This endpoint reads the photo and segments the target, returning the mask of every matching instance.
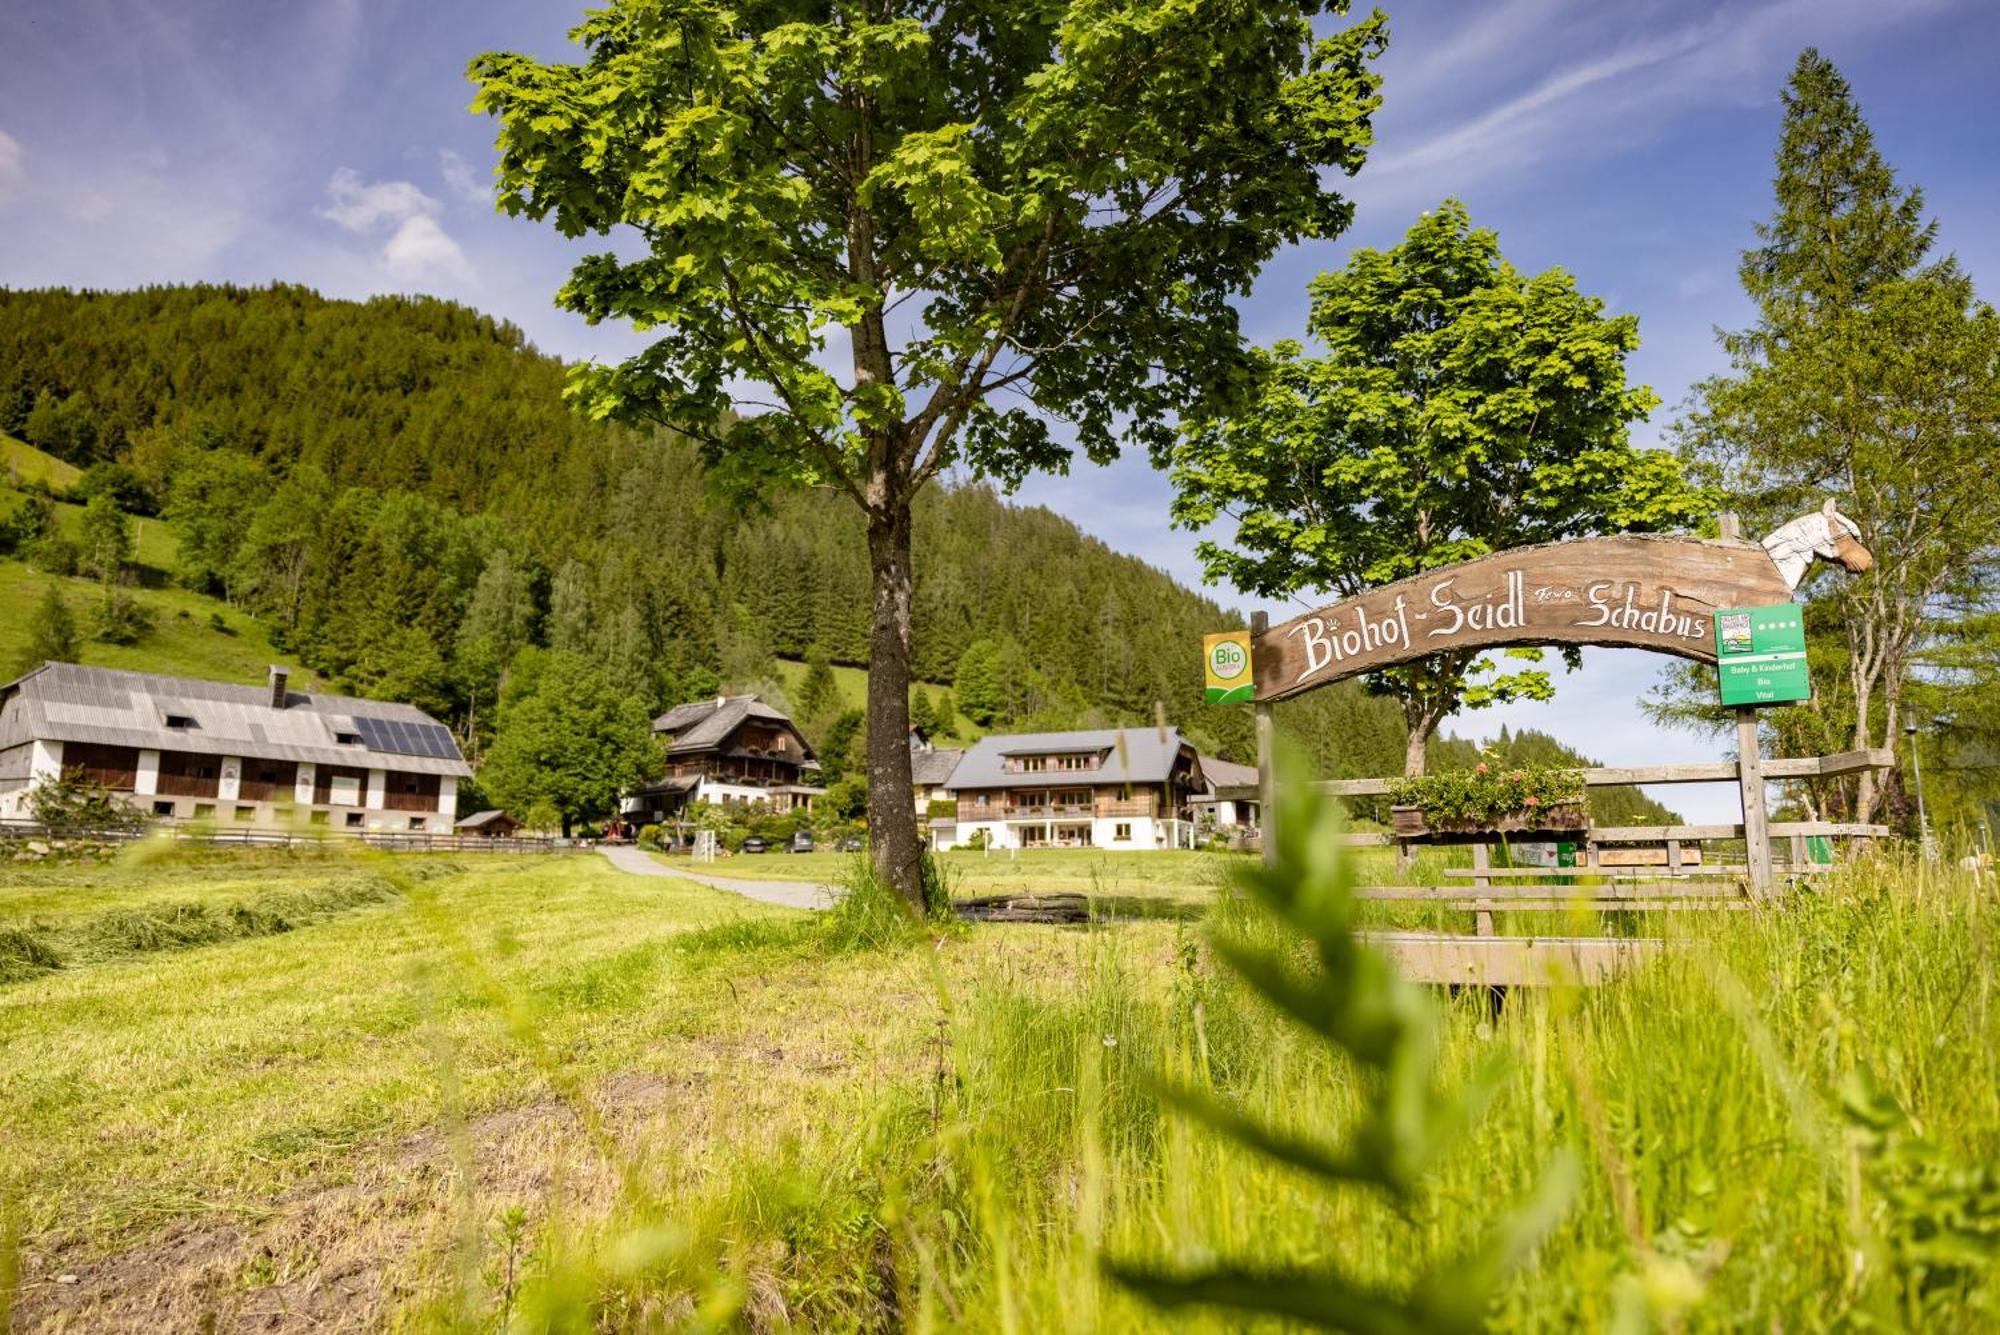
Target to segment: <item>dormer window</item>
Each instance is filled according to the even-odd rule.
[[[337,744],[347,746],[360,746],[363,738],[357,733],[336,731],[335,740]]]
[[[171,729],[183,730],[195,728],[198,722],[194,717],[186,715],[168,713],[165,717],[165,726]]]

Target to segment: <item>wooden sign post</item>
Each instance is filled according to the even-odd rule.
[[[1774,878],[1764,776],[1755,708],[1741,705],[1735,709],[1737,730],[1738,762],[1747,868],[1753,896],[1764,899],[1772,893]]]
[[[1274,719],[1272,702],[1261,699],[1254,704],[1254,725],[1258,767],[1260,819],[1260,845],[1265,867],[1275,866],[1277,858],[1276,827],[1278,818],[1276,799],[1274,766]],[[1259,611],[1252,614],[1251,635],[1253,645],[1268,629],[1269,619],[1265,612]]]

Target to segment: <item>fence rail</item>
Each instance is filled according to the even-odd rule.
[[[472,835],[413,832],[322,831],[304,832],[264,829],[221,828],[205,829],[184,826],[146,825],[134,828],[87,829],[53,828],[32,822],[0,821],[0,845],[8,841],[38,841],[131,842],[157,835],[177,843],[259,848],[327,847],[356,844],[384,851],[409,852],[468,852],[512,854],[573,852],[588,846],[585,842],[552,836],[527,836],[496,838]]]

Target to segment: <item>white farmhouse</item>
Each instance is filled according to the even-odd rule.
[[[471,774],[448,728],[411,705],[290,690],[286,669],[272,667],[265,686],[233,684],[51,662],[0,688],[0,819],[32,820],[29,792],[36,783],[69,773],[98,784],[138,810],[157,819],[269,826],[294,823],[337,831],[452,831],[459,779]]]
[[[946,848],[984,841],[991,848],[1094,847],[1113,849],[1193,848],[1196,836],[1190,801],[1207,790],[1197,751],[1172,728],[1144,727],[986,737],[969,748],[953,770],[947,788],[956,803],[956,823],[952,827],[932,826],[936,846]]]

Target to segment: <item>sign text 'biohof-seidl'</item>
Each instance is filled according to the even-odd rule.
[[[1627,535],[1509,551],[1382,586],[1271,627],[1255,640],[1253,658],[1257,700],[1273,701],[1350,676],[1452,650],[1538,644],[1636,647],[1711,663],[1717,658],[1712,617],[1716,609],[1787,601],[1790,591],[1768,554],[1757,544]]]

